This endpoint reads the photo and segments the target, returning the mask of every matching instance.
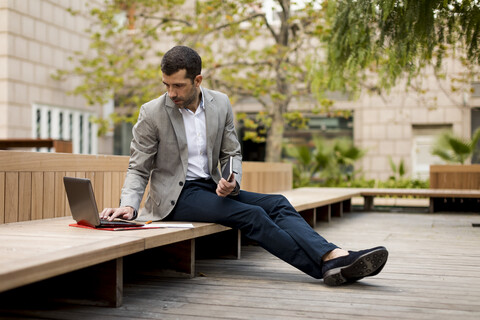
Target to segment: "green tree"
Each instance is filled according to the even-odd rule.
[[[75,65],[74,69],[58,71],[57,79],[74,74],[83,80],[73,93],[83,95],[90,104],[104,103],[113,97],[118,110],[115,119],[136,122],[137,109],[140,105],[164,92],[161,82],[160,60],[163,55],[162,43],[189,45],[201,54],[204,64],[204,76],[207,86],[227,92],[233,101],[245,97],[254,97],[263,107],[270,126],[266,130],[266,161],[279,161],[281,157],[281,147],[287,112],[293,99],[311,94],[308,85],[297,85],[310,81],[311,57],[317,55],[322,46],[321,38],[325,32],[325,9],[320,6],[321,1],[308,1],[296,3],[289,0],[276,0],[273,12],[279,18],[275,21],[267,19],[261,0],[210,0],[198,1],[168,0],[106,0],[101,7],[92,7],[87,14],[92,21],[92,26],[88,31],[91,37],[90,51],[79,53],[74,59]],[[328,102],[323,101],[323,105],[328,106]]]
[[[369,87],[377,90],[388,89],[395,85],[400,78],[406,77],[410,80],[418,75],[426,66],[433,65],[438,72],[445,58],[454,53],[457,59],[463,62],[467,70],[480,64],[480,4],[478,0],[361,0],[354,1],[345,0],[329,1],[329,15],[332,27],[329,38],[328,55],[328,84],[331,88],[358,91],[370,72],[376,75],[377,83]]]
[[[457,136],[450,132],[449,131],[445,132],[439,136],[432,150],[432,154],[438,156],[447,162],[451,163],[455,163],[464,164],[467,160],[473,156],[476,151],[477,144],[480,138],[480,128],[478,128],[473,134],[471,139],[468,139]]]

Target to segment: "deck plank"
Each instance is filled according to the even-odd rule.
[[[389,249],[390,258],[383,272],[375,277],[363,280],[355,284],[333,288],[325,286],[322,282],[305,275],[256,246],[243,246],[241,260],[206,259],[197,262],[198,277],[191,279],[169,277],[148,271],[132,274],[125,280],[123,306],[117,309],[56,304],[26,305],[24,300],[17,310],[12,306],[1,306],[0,318],[22,317],[28,319],[39,317],[57,319],[83,319],[88,317],[98,319],[306,319],[393,319],[478,319],[480,315],[480,264],[480,229],[472,227],[472,223],[480,223],[480,214],[449,214],[354,212],[347,213],[341,218],[333,218],[331,222],[318,224],[317,230],[329,240],[347,249],[358,249],[383,244]]]

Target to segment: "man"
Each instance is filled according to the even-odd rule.
[[[381,271],[387,261],[388,253],[384,246],[357,252],[346,251],[327,241],[312,229],[283,196],[260,194],[240,190],[242,173],[240,145],[235,131],[233,112],[228,98],[225,94],[202,88],[201,57],[193,49],[183,46],[176,46],[168,51],[162,59],[161,66],[167,93],[141,107],[138,121],[134,127],[129,166],[123,189],[119,208],[105,208],[100,214],[100,218],[111,220],[118,217],[125,219],[135,219],[147,184],[150,178],[150,190],[142,214],[142,219],[184,221],[213,222],[240,229],[245,236],[257,242],[268,251],[318,280],[322,278],[327,285],[339,285],[346,282],[353,282],[367,276],[373,276]],[[233,167],[236,174],[228,181],[221,177],[218,167],[218,162],[223,167],[231,155],[233,159]]]

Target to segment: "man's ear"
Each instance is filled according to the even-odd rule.
[[[196,87],[199,87],[202,82],[203,78],[203,76],[201,75],[197,75],[194,80],[194,83]]]

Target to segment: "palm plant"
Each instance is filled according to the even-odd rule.
[[[331,173],[327,180],[328,184],[338,185],[342,180],[346,180],[351,181],[354,177],[355,174],[354,169],[354,164],[365,155],[366,151],[357,147],[353,144],[352,140],[347,138],[341,138],[333,140],[332,151],[332,156],[333,160],[330,172],[328,171],[325,173]]]
[[[477,144],[480,138],[480,128],[477,128],[473,134],[471,139],[462,138],[454,135],[451,131],[442,133],[438,138],[432,150],[432,154],[438,156],[442,159],[449,163],[456,163],[463,164],[470,158],[475,154],[476,150]]]
[[[312,177],[316,169],[316,166],[313,155],[309,147],[304,145],[299,146],[286,146],[285,149],[287,155],[295,159],[295,161],[293,164],[293,179],[295,188],[299,187],[306,186],[310,183]]]
[[[389,179],[394,181],[401,180],[405,174],[406,173],[404,161],[405,160],[401,159],[398,165],[398,168],[397,166],[394,162],[391,156],[389,159],[390,166],[393,172],[393,175],[389,177]]]
[[[350,139],[341,138],[336,139],[332,142],[328,142],[322,138],[317,137],[313,139],[314,149],[304,145],[300,146],[289,146],[285,148],[287,155],[295,159],[293,169],[294,187],[311,185],[314,177],[319,178],[324,181],[324,185],[338,185],[346,176],[349,181],[353,176],[353,164],[365,154],[365,151],[355,147]]]

